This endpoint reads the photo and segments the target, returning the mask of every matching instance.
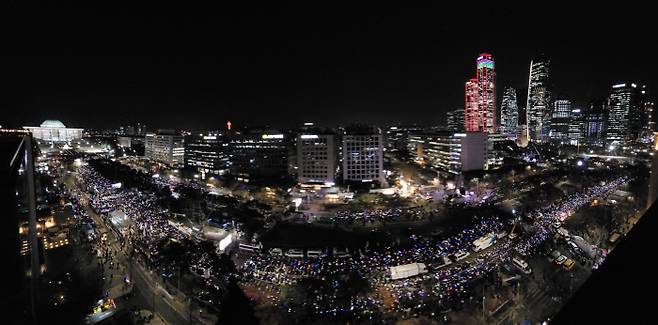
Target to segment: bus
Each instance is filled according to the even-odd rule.
[[[260,243],[254,244],[240,243],[239,246],[239,248],[241,251],[256,252],[260,251],[262,249],[262,245]]]
[[[300,258],[304,257],[304,254],[302,249],[290,249],[286,251],[284,255],[288,257],[295,258]]]
[[[515,266],[524,273],[526,274],[530,274],[532,271],[527,262],[526,263],[523,259],[516,257],[515,256],[512,260],[513,265]]]
[[[473,241],[472,245],[472,249],[475,253],[476,252],[483,250],[489,247],[495,243],[496,241],[496,236],[494,233],[490,233]]]
[[[307,257],[312,258],[317,258],[321,256],[322,254],[322,250],[318,249],[308,249],[307,252]]]

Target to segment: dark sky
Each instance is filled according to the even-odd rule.
[[[166,6],[120,7],[120,2],[112,2],[116,7],[93,8],[90,1],[68,4],[46,2],[32,8],[16,0],[3,23],[3,47],[0,57],[7,68],[0,94],[5,102],[0,124],[35,125],[46,119],[59,119],[71,126],[101,128],[144,122],[153,127],[200,129],[221,128],[229,118],[236,126],[253,125],[293,126],[308,120],[328,125],[356,122],[382,124],[399,123],[443,124],[445,111],[463,107],[464,81],[475,74],[475,57],[484,50],[495,55],[498,91],[506,84],[522,88],[527,81],[530,57],[542,51],[552,58],[552,81],[558,94],[581,105],[604,95],[613,81],[636,80],[656,89],[654,56],[655,26],[648,7],[613,8],[606,12],[555,5],[555,9],[523,10],[494,3],[455,8],[439,5],[432,7],[407,7],[404,1],[395,2],[396,6],[339,5],[336,1],[310,5],[256,7],[235,5],[200,8]]]

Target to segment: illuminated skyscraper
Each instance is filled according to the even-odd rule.
[[[459,132],[464,131],[465,123],[465,110],[461,109],[451,111],[447,112],[446,117],[446,124],[448,130],[455,131]]]
[[[551,110],[550,109],[550,91],[548,83],[550,60],[542,56],[531,61],[530,65],[527,102],[526,109],[527,119],[528,139],[532,141],[545,141],[548,137],[550,129]]]
[[[493,56],[488,53],[481,53],[477,60],[477,72],[478,94],[478,110],[481,116],[480,127],[480,131],[487,133],[496,133],[495,116],[496,112],[495,105],[495,73]]]
[[[347,184],[352,183],[367,183],[372,186],[376,185],[382,187],[386,187],[386,180],[383,168],[383,136],[380,129],[371,127],[361,126],[347,127],[342,138],[342,155],[343,179]]]
[[[476,132],[480,131],[480,124],[481,117],[478,108],[478,84],[476,78],[473,78],[466,82],[465,87],[465,114],[464,118],[465,122],[465,130],[471,132]]]
[[[643,130],[647,130],[649,119],[646,118],[645,97],[646,92],[645,87],[641,87],[634,83],[622,83],[613,85],[608,101],[609,109],[606,141],[610,143],[617,142],[635,141],[639,139]]]
[[[550,139],[555,141],[564,142],[568,139],[569,133],[571,106],[571,101],[562,99],[554,101],[554,108],[553,108],[551,124],[550,129]]]
[[[602,145],[606,131],[606,127],[608,112],[608,108],[607,101],[601,100],[595,100],[590,103],[589,107],[585,111],[584,118],[584,136],[586,141],[593,144]]]
[[[518,114],[519,110],[517,105],[517,101],[516,90],[511,87],[505,87],[501,104],[501,111],[500,132],[512,138],[516,138],[518,131]]]
[[[584,135],[584,110],[580,108],[572,108],[570,115],[570,119],[568,133],[569,144],[574,145],[578,145],[582,144],[583,139]]]

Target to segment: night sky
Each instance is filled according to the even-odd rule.
[[[613,8],[605,13],[555,4],[555,8],[524,10],[492,4],[459,8],[442,7],[405,7],[406,2],[396,1],[397,6],[338,5],[336,1],[310,5],[255,7],[230,5],[207,8],[155,7],[92,8],[86,1],[77,5],[46,3],[34,8],[15,0],[9,16],[3,20],[3,48],[0,57],[7,68],[0,93],[4,101],[1,125],[37,125],[45,119],[58,119],[70,126],[90,128],[112,128],[140,121],[154,128],[219,129],[229,119],[237,126],[250,125],[293,126],[306,121],[331,126],[355,122],[386,124],[396,123],[443,124],[447,110],[463,108],[465,80],[475,75],[475,58],[483,50],[495,55],[498,95],[504,86],[526,87],[531,56],[543,52],[552,59],[552,82],[558,96],[571,99],[580,106],[592,99],[605,96],[611,83],[632,79],[656,89],[656,66],[654,62],[655,30],[649,8]]]

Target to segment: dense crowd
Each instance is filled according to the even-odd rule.
[[[413,208],[396,208],[388,209],[368,210],[357,212],[346,210],[337,211],[333,216],[329,217],[329,220],[337,224],[352,225],[363,225],[375,223],[400,222],[407,221],[418,221],[426,218],[432,213],[426,211],[421,207],[415,207]]]
[[[286,310],[290,308],[286,302],[280,300],[280,288],[293,286],[305,279],[336,279],[347,274],[357,275],[367,280],[371,288],[382,289],[395,299],[392,308],[399,311],[425,312],[430,304],[423,302],[432,300],[434,308],[443,308],[466,299],[470,288],[474,282],[510,260],[517,253],[523,255],[535,254],[543,242],[555,235],[555,224],[563,221],[572,211],[589,203],[595,197],[601,196],[628,181],[626,176],[566,196],[527,214],[533,219],[533,231],[516,239],[505,239],[483,252],[473,253],[471,257],[463,262],[441,267],[445,259],[470,249],[473,241],[487,234],[506,232],[511,225],[495,216],[477,219],[472,225],[449,237],[442,240],[414,237],[411,244],[404,247],[395,246],[360,250],[347,257],[322,256],[315,258],[291,258],[262,252],[258,252],[243,260],[238,267],[242,283],[274,292],[270,297],[272,303]],[[159,258],[162,239],[184,240],[187,236],[179,231],[168,222],[168,212],[159,204],[156,196],[131,189],[117,189],[106,179],[87,166],[82,166],[78,171],[89,195],[90,205],[100,212],[106,212],[117,208],[122,210],[132,222],[129,226],[118,230],[124,236],[124,249],[133,249],[144,254],[150,267],[172,271],[170,263],[165,263]],[[355,295],[346,299],[337,299],[338,292],[344,289],[334,282],[332,293],[310,295],[303,305],[319,315],[348,315],[356,319],[371,318],[381,313],[385,297],[381,290],[375,290],[369,295]],[[365,211],[356,213],[346,211],[337,213],[333,221],[340,223],[366,223],[407,220],[420,220],[429,213],[419,208]],[[219,276],[216,260],[205,253],[190,251],[193,273],[205,273],[208,284],[217,285],[211,279]],[[388,275],[390,267],[409,263],[424,263],[429,266],[429,272],[420,276],[392,282]],[[173,185],[167,180],[162,180],[164,185]]]
[[[260,282],[273,286],[289,286],[304,278],[324,278],[353,273],[360,274],[370,281],[372,288],[384,287],[397,298],[396,308],[400,310],[410,310],[421,311],[427,307],[420,303],[432,295],[438,306],[447,306],[455,299],[462,302],[471,283],[507,262],[516,254],[525,255],[536,253],[541,244],[555,234],[555,223],[563,221],[570,212],[590,203],[593,198],[603,195],[628,181],[628,177],[620,177],[604,184],[592,187],[586,190],[568,195],[560,200],[538,209],[530,214],[534,220],[534,232],[514,240],[505,240],[489,249],[474,256],[465,263],[455,263],[448,267],[439,269],[432,266],[443,264],[443,257],[452,256],[458,252],[469,251],[474,240],[486,234],[504,231],[508,225],[494,216],[479,221],[455,235],[443,240],[436,240],[417,238],[411,246],[406,248],[390,247],[369,251],[359,252],[350,258],[338,258],[326,257],[299,259],[260,253],[249,257],[241,267],[245,283]],[[321,314],[350,313],[359,319],[359,313],[372,314],[381,306],[381,298],[376,295],[366,299],[351,298],[346,305],[341,305],[331,297],[316,295],[311,298],[316,313]],[[416,262],[430,265],[430,272],[417,277],[395,281],[390,281],[387,276],[389,267]],[[434,284],[428,288],[428,280]]]
[[[147,267],[158,271],[166,277],[178,273],[176,263],[170,259],[165,259],[162,253],[163,242],[174,240],[178,242],[189,241],[197,248],[195,239],[180,231],[169,222],[168,213],[158,202],[156,195],[139,191],[135,189],[126,189],[116,188],[105,178],[88,166],[78,168],[78,174],[83,181],[85,190],[88,194],[89,203],[92,208],[106,218],[108,213],[116,209],[121,210],[126,216],[129,221],[124,225],[117,225],[107,220],[107,224],[113,227],[121,241],[119,246],[128,254],[134,253],[141,257]],[[207,288],[220,289],[216,279],[220,278],[221,270],[216,262],[217,258],[212,251],[196,249],[190,249],[190,251],[182,257],[190,261],[189,268],[192,273],[203,276]],[[209,256],[211,252],[213,256]]]

